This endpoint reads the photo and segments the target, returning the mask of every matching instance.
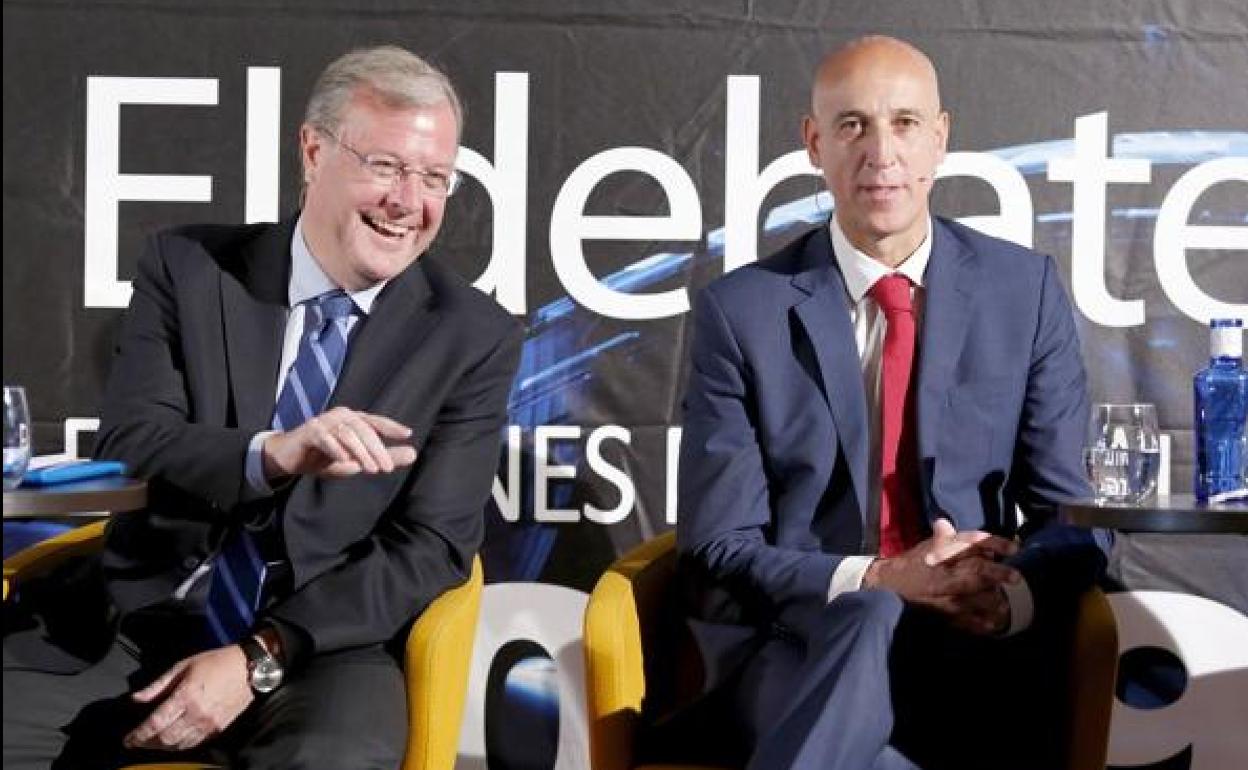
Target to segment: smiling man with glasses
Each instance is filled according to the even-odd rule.
[[[156,235],[141,261],[105,396],[97,453],[123,461],[150,484],[149,507],[112,518],[100,566],[111,605],[53,633],[35,601],[6,607],[4,695],[23,708],[4,711],[4,768],[113,767],[148,758],[206,759],[231,768],[395,768],[403,758],[407,724],[404,679],[387,647],[435,597],[466,579],[483,534],[483,508],[490,490],[509,391],[523,335],[519,323],[459,277],[424,256],[441,227],[447,197],[454,192],[462,108],[446,76],[406,50],[384,47],[351,52],[327,67],[310,98],[300,136],[304,190],[302,212],[280,224],[182,227]],[[90,623],[87,618],[120,617],[116,628]]]
[[[405,106],[398,96],[377,88],[344,89],[333,78],[311,99],[300,135],[305,187],[301,233],[325,270],[337,284],[348,291],[364,289],[394,277],[429,247],[441,224],[447,196],[453,191],[462,109],[450,86],[431,79],[421,100]]]

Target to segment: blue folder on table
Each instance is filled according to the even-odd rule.
[[[125,464],[119,461],[107,460],[73,460],[28,470],[22,478],[22,486],[47,486],[109,476],[123,475],[127,471]]]

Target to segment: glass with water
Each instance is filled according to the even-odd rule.
[[[1098,404],[1093,407],[1084,452],[1084,464],[1097,502],[1137,504],[1149,498],[1155,492],[1160,464],[1160,440],[1155,407],[1151,404]]]
[[[25,473],[31,457],[31,426],[25,391],[22,387],[5,385],[3,389],[4,393],[4,420],[3,489],[7,491],[16,488],[20,483]]]

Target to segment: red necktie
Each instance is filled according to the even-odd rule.
[[[904,275],[894,274],[879,279],[868,292],[884,314],[887,322],[880,377],[881,455],[880,555],[887,558],[897,555],[918,543],[923,538],[918,501],[916,431],[911,383],[916,337],[916,326],[911,297],[911,282]]]

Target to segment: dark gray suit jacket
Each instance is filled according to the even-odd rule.
[[[270,426],[286,318],[293,218],[279,225],[183,227],[154,236],[139,266],[105,397],[97,455],[122,460],[151,485],[148,508],[112,518],[101,563],[115,603],[125,613],[162,602],[202,563],[213,556],[231,527],[277,515],[293,575],[291,593],[267,609],[267,616],[304,631],[315,653],[387,641],[446,589],[466,580],[483,532],[483,511],[497,464],[499,439],[523,334],[519,324],[488,298],[425,256],[387,284],[369,315],[358,323],[331,403],[385,415],[411,427],[418,457],[412,468],[391,474],[336,480],[302,477],[273,497],[245,504],[244,458],[252,435]]]

